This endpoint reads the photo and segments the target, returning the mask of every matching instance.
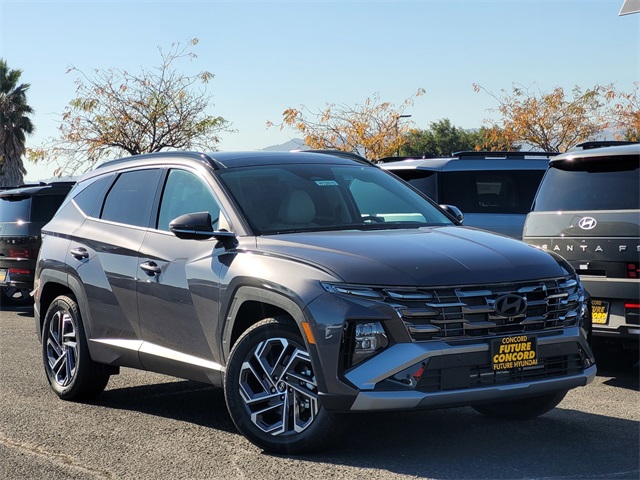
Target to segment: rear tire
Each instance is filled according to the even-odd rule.
[[[48,381],[52,389],[62,400],[77,400],[88,399],[96,396],[104,390],[110,377],[106,366],[93,362],[90,356],[78,306],[74,299],[68,296],[59,296],[51,304],[46,313],[43,330],[42,349],[44,366]]]
[[[336,434],[338,427],[335,416],[323,408],[319,400],[316,379],[308,352],[297,328],[284,318],[274,318],[264,320],[252,326],[239,338],[231,351],[225,375],[225,398],[230,415],[238,430],[250,441],[267,452],[297,454],[320,450],[326,447],[330,439]]]
[[[553,393],[514,400],[509,400],[477,405],[472,406],[475,410],[484,415],[492,418],[512,420],[526,420],[534,418],[544,414],[556,407],[566,396],[567,390]]]
[[[32,304],[33,300],[28,289],[21,289],[14,287],[0,287],[0,305],[13,306],[26,306]]]

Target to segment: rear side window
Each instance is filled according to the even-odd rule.
[[[0,222],[16,222],[21,221],[26,222],[30,221],[31,197],[27,195],[12,195],[8,196],[0,197]]]
[[[161,173],[161,169],[146,169],[132,172],[127,172],[120,175],[107,195],[100,218],[104,220],[142,227],[148,227],[153,201]]]
[[[562,168],[551,167],[546,174],[536,198],[534,211],[550,211],[567,210],[571,211],[588,210],[613,210],[640,209],[639,166],[638,160],[617,162],[609,159],[605,162],[596,164],[592,162],[561,165]]]
[[[441,172],[441,193],[440,203],[455,205],[466,213],[490,213],[525,214],[529,212],[537,189],[544,174],[544,170],[518,170],[514,171],[480,171],[458,172]]]

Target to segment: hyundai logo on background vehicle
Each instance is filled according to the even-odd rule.
[[[596,227],[597,223],[597,222],[594,218],[590,217],[584,217],[579,221],[578,225],[581,229],[586,230],[591,230]]]

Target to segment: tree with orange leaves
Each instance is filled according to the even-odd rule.
[[[299,109],[289,108],[282,113],[283,121],[278,124],[268,121],[267,128],[276,126],[282,129],[286,126],[293,128],[302,134],[305,144],[313,149],[333,149],[358,153],[371,160],[394,155],[405,141],[405,136],[410,127],[410,122],[401,122],[402,115],[406,108],[414,104],[415,98],[424,94],[424,89],[420,88],[397,108],[391,102],[381,102],[378,92],[364,102],[355,106],[327,104],[324,109],[312,111],[303,105]]]
[[[501,89],[501,94],[497,95],[474,83],[473,87],[476,92],[483,91],[493,97],[498,103],[497,111],[501,115],[496,132],[504,139],[506,144],[517,142],[523,144],[528,144],[544,151],[563,152],[580,142],[602,138],[609,124],[605,107],[607,100],[608,87],[598,85],[583,91],[578,85],[573,88],[570,96],[566,95],[563,88],[557,87],[550,92],[542,92],[534,83],[530,88],[514,84],[510,93]]]
[[[609,110],[612,126],[615,132],[614,136],[620,140],[635,141],[640,141],[640,97],[639,92],[640,86],[640,82],[634,82],[632,91],[628,93],[616,89],[614,85],[611,85],[607,93],[607,97],[612,103]]]

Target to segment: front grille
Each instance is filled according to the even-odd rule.
[[[472,286],[440,288],[400,289],[382,288],[377,290],[396,310],[403,321],[413,341],[420,341],[444,338],[460,338],[540,331],[578,324],[583,301],[581,288],[578,282],[571,277],[512,284],[497,284],[485,286]],[[526,310],[512,317],[497,314],[495,306],[496,300],[505,295],[516,295],[526,299]]]

